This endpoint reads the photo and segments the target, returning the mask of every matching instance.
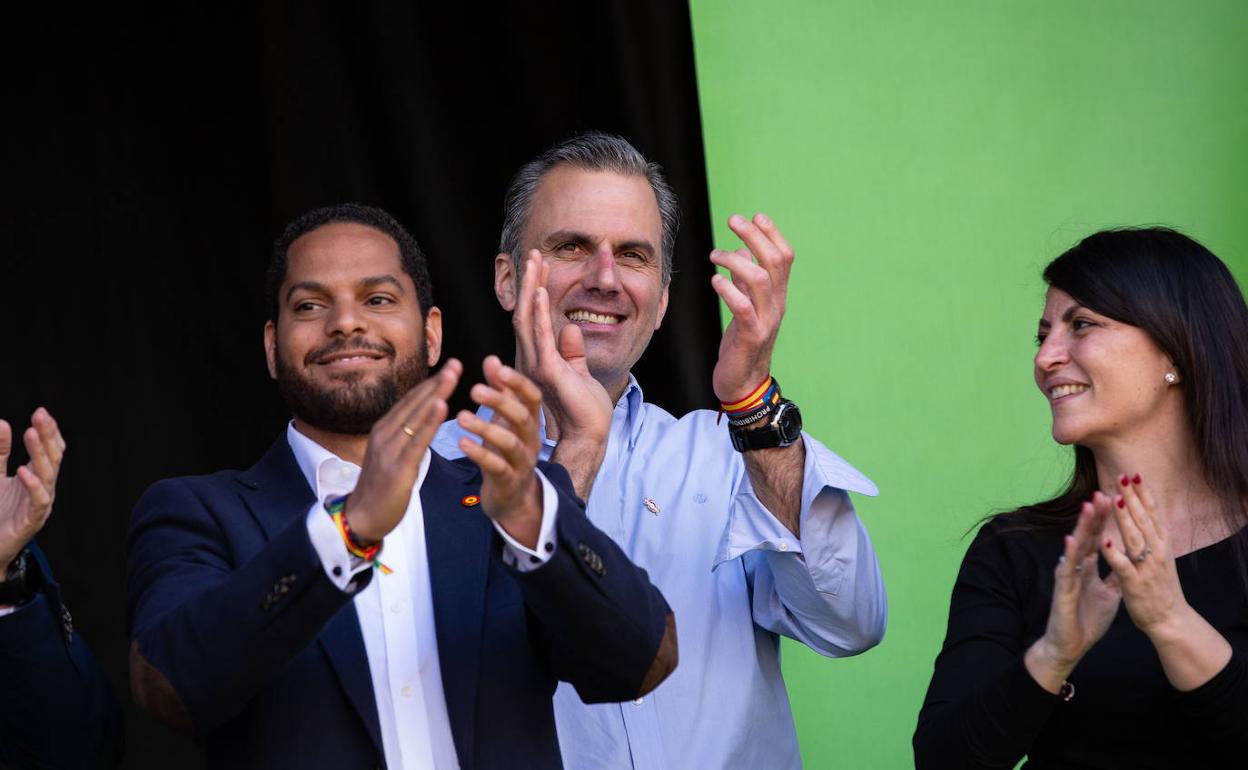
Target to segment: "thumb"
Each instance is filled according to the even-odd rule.
[[[558,341],[558,351],[561,357],[576,371],[581,374],[589,375],[583,335],[581,329],[574,324],[568,324],[561,330]]]

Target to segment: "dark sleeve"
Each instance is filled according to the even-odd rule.
[[[1027,638],[1024,605],[1014,564],[1016,555],[1006,546],[1006,536],[995,533],[992,522],[980,530],[964,559],[952,593],[946,638],[936,663],[913,740],[916,768],[1013,768],[1026,753],[1060,699],[1037,684],[1024,667],[1023,654],[1032,640]]]
[[[239,713],[248,701],[294,656],[312,642],[328,620],[353,597],[339,589],[329,580],[310,540],[305,517],[299,516],[243,564],[235,566],[225,529],[209,506],[180,478],[156,483],[137,503],[127,543],[126,607],[131,639],[131,687],[138,705],[176,726],[206,733]],[[357,592],[372,576],[367,570],[352,584]],[[225,512],[241,515],[241,508]]]
[[[585,703],[616,702],[635,698],[656,656],[667,626],[668,605],[641,568],[633,564],[613,541],[589,522],[565,470],[559,465],[543,464],[540,468],[560,494],[556,522],[556,549],[550,561],[528,573],[513,570],[531,615],[537,620],[538,636],[559,679],[570,682]]]
[[[1231,657],[1226,666],[1210,680],[1196,689],[1179,694],[1180,704],[1189,719],[1189,724],[1200,727],[1201,732],[1211,744],[1228,756],[1238,756],[1242,754],[1244,731],[1248,721],[1248,657],[1243,650],[1233,647]]]
[[[123,748],[123,715],[112,689],[81,635],[72,626],[59,601],[59,591],[38,593],[33,600],[0,619],[0,685],[4,690],[0,702],[0,767],[37,768],[114,768],[120,761]],[[39,571],[46,569],[46,562],[37,557]],[[46,583],[51,581],[51,573],[39,575]]]

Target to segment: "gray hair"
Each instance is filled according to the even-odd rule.
[[[664,287],[670,282],[675,241],[679,227],[680,213],[676,196],[665,179],[659,164],[647,161],[629,142],[621,137],[591,130],[562,141],[520,168],[513,178],[504,199],[504,219],[499,248],[501,252],[510,254],[518,276],[523,256],[520,252],[522,234],[527,222],[536,190],[543,176],[557,166],[564,165],[591,171],[608,171],[627,176],[645,176],[655,195],[662,224],[661,265],[661,280]]]

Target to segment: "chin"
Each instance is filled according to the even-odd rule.
[[[1063,445],[1069,445],[1079,443],[1085,432],[1078,429],[1078,427],[1070,424],[1066,421],[1054,421],[1051,431],[1051,435],[1056,442]]]

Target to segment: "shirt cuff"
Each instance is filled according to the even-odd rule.
[[[310,540],[331,582],[342,591],[349,593],[354,592],[351,585],[356,575],[371,568],[370,563],[354,557],[347,551],[346,546],[333,521],[326,513],[324,506],[318,502],[310,508],[307,518],[307,527]]]
[[[512,538],[497,522],[492,520],[495,529],[503,539],[502,559],[504,563],[520,572],[529,572],[537,569],[550,560],[555,550],[554,534],[558,503],[558,494],[553,485],[539,470],[535,470],[541,485],[542,495],[542,518],[536,550],[525,547]]]
[[[0,617],[4,617],[17,611],[21,607],[17,606],[10,606],[8,607],[0,607]]]

